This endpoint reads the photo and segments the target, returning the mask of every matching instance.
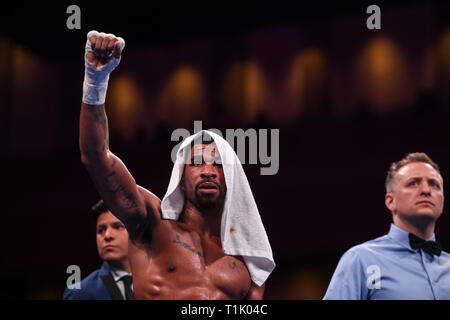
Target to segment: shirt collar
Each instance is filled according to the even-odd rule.
[[[391,223],[390,229],[388,235],[391,238],[402,245],[403,246],[409,249],[409,250],[416,251],[411,248],[409,241],[409,232],[406,231],[402,229],[395,225],[395,224]],[[430,239],[426,239],[435,241],[435,236],[434,232],[432,236]]]
[[[108,264],[111,273],[116,283],[119,279],[126,275],[130,275],[132,274],[128,273],[125,271],[124,270],[113,267],[111,264]]]

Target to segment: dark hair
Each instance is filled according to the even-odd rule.
[[[411,163],[417,162],[421,162],[426,163],[430,165],[441,175],[439,167],[436,163],[432,161],[430,157],[426,153],[417,152],[415,153],[410,153],[408,154],[398,162],[394,162],[390,165],[385,182],[386,192],[393,192],[393,183],[396,178],[396,174],[402,167]]]
[[[109,209],[106,205],[103,200],[99,200],[98,202],[91,207],[91,212],[95,221],[96,222],[98,218],[101,214],[106,212],[110,210]]]

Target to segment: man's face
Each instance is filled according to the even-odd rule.
[[[185,164],[184,173],[181,182],[181,186],[187,200],[196,206],[199,210],[204,209],[218,209],[223,204],[226,193],[226,185],[223,170],[218,151],[214,144],[205,145],[203,144],[195,144],[190,153],[190,163]]]
[[[431,220],[436,221],[442,213],[444,200],[443,189],[443,182],[439,173],[429,164],[421,162],[414,162],[400,168],[397,174],[393,192],[386,194],[386,205],[394,215],[397,214],[400,219],[409,219],[413,218]]]
[[[109,211],[101,214],[100,215],[97,220],[96,231],[96,238],[98,253],[102,260],[106,261],[119,262],[127,259],[128,253],[128,233],[122,222]]]

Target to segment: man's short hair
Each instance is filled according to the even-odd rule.
[[[410,153],[408,154],[398,162],[393,162],[390,166],[387,175],[385,183],[386,192],[392,192],[394,183],[398,172],[402,167],[411,163],[420,162],[426,163],[430,165],[441,175],[439,167],[426,153],[420,152]]]
[[[91,212],[93,216],[95,222],[97,222],[98,217],[103,213],[104,213],[110,210],[109,209],[106,205],[103,200],[99,200],[98,202],[91,207]]]

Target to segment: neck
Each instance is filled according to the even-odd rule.
[[[112,261],[113,260],[108,261],[108,264],[114,267],[115,268],[126,271],[127,273],[131,273],[131,268],[128,259],[123,260],[125,261],[120,261],[116,260]]]
[[[435,222],[428,219],[424,219],[424,221],[418,221],[418,219],[414,219],[414,221],[412,221],[401,219],[396,215],[394,215],[393,220],[394,224],[398,227],[421,238],[425,240],[429,239],[433,236],[435,228]]]
[[[200,210],[190,202],[186,201],[180,220],[181,222],[185,223],[188,227],[205,235],[220,236],[222,211],[223,211],[223,205],[218,208]]]

